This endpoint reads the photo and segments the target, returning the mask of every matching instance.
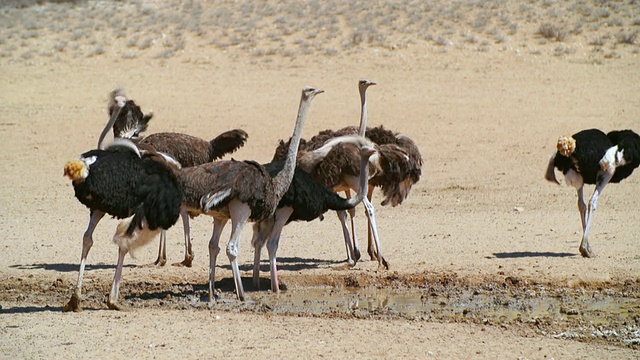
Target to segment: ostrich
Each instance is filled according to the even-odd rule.
[[[210,302],[215,300],[214,287],[217,256],[220,250],[219,243],[221,232],[229,219],[232,223],[231,235],[227,248],[227,255],[231,264],[237,296],[243,302],[245,297],[237,261],[239,249],[240,232],[248,221],[259,221],[272,217],[279,202],[286,192],[293,178],[301,132],[312,101],[316,95],[325,91],[306,86],[302,92],[296,123],[288,155],[282,170],[275,177],[271,177],[265,167],[253,161],[240,161],[232,160],[215,162],[182,169],[176,173],[184,194],[183,209],[192,216],[204,214],[214,217],[213,234],[209,244],[210,265],[209,278],[209,286]]]
[[[76,198],[90,209],[90,219],[88,227],[84,234],[79,274],[76,288],[69,301],[64,307],[64,311],[81,311],[81,291],[87,255],[93,244],[93,233],[97,225],[104,215],[108,214],[117,218],[124,218],[134,215],[127,226],[121,229],[123,234],[113,241],[117,241],[120,249],[117,269],[108,303],[109,308],[118,309],[117,296],[121,274],[123,257],[130,250],[151,240],[158,231],[168,229],[176,222],[179,215],[182,196],[175,177],[166,166],[150,158],[141,158],[138,149],[127,140],[116,140],[112,146],[87,152],[82,155],[79,160],[69,162],[65,165],[64,174],[72,180]],[[119,112],[113,112],[112,118],[116,117]],[[141,232],[143,225],[147,230]]]
[[[342,211],[351,209],[364,199],[369,173],[369,159],[375,152],[373,147],[365,145],[360,150],[361,157],[359,189],[356,197],[349,199],[343,199],[333,191],[316,180],[307,172],[297,166],[291,185],[280,202],[274,216],[262,221],[254,223],[252,243],[255,249],[254,256],[253,282],[255,287],[259,289],[259,269],[261,250],[268,237],[267,245],[269,256],[271,279],[271,288],[273,292],[280,293],[277,271],[276,255],[282,228],[291,221],[310,221],[316,219],[329,210]],[[270,175],[275,176],[281,171],[284,165],[281,160],[264,165]]]
[[[421,175],[422,158],[416,144],[408,137],[386,129],[382,126],[367,129],[368,118],[366,89],[376,83],[368,80],[360,80],[358,84],[361,102],[360,126],[349,126],[335,131],[331,130],[322,131],[301,145],[302,151],[308,151],[318,148],[330,139],[349,134],[355,134],[364,135],[374,143],[378,154],[371,158],[372,171],[367,196],[363,201],[368,219],[368,249],[371,259],[378,259],[379,266],[390,267],[382,255],[375,219],[374,208],[371,200],[374,189],[380,186],[384,195],[383,206],[390,204],[394,207],[404,201],[409,194],[411,188],[419,179]],[[357,151],[347,145],[334,148],[312,173],[316,178],[336,191],[344,191],[350,198],[350,189],[356,189],[358,170]],[[351,219],[351,228],[353,235],[353,245],[346,222],[346,215],[345,211],[337,212],[343,229],[347,251],[347,262],[353,265],[360,259],[360,253],[354,223],[355,212],[352,208],[349,212]],[[287,143],[281,140],[279,145],[274,154],[274,160],[281,159]]]
[[[578,197],[578,207],[582,224],[583,234],[579,250],[583,257],[594,257],[595,255],[588,242],[589,231],[591,226],[598,199],[603,190],[608,183],[618,183],[632,174],[635,169],[640,165],[640,135],[630,130],[612,131],[607,134],[597,129],[590,129],[581,131],[571,136],[560,137],[557,143],[557,152],[550,158],[545,177],[548,181],[558,183],[554,173],[556,168],[564,174],[566,183],[576,188]],[[595,189],[587,207],[584,199],[583,190],[584,184],[595,184]]]
[[[143,138],[139,135],[145,131],[153,114],[144,115],[138,106],[132,100],[128,100],[122,89],[118,88],[110,93],[108,108],[109,116],[113,113],[115,109],[126,105],[112,124],[105,127],[99,141],[101,143],[109,129],[113,128],[114,138],[130,138],[142,149],[168,154],[172,158],[176,160],[183,167],[190,167],[218,160],[242,147],[248,138],[248,134],[240,128],[224,132],[213,139],[209,141],[193,136],[181,133],[168,132],[154,133]],[[189,217],[183,212],[182,217],[185,241],[185,257],[183,261],[172,265],[191,267],[194,257],[189,232]],[[157,260],[152,264],[163,267],[166,263],[166,232],[161,232],[159,248]]]

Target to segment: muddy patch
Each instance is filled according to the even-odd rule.
[[[287,277],[286,289],[279,296],[268,291],[269,280],[262,277],[261,290],[253,289],[249,278],[243,279],[249,300],[244,302],[236,301],[232,279],[223,279],[216,283],[218,297],[214,303],[209,302],[206,279],[195,279],[189,282],[170,280],[148,282],[131,280],[124,283],[121,292],[121,304],[134,311],[138,308],[159,308],[181,311],[224,311],[264,313],[273,316],[302,316],[323,318],[378,319],[404,319],[412,321],[451,322],[475,323],[483,327],[498,326],[520,332],[525,336],[534,334],[577,341],[603,343],[640,350],[640,284],[637,280],[614,283],[586,283],[570,286],[554,283],[541,283],[511,277],[493,278],[462,278],[454,274],[390,274],[360,273],[355,275],[300,276]],[[0,292],[1,312],[61,311],[62,305],[68,300],[74,284],[64,284],[61,279],[51,280],[32,276],[27,278],[10,278],[2,284]],[[84,309],[106,311],[105,302],[111,282],[105,278],[88,282],[84,287],[82,304]]]

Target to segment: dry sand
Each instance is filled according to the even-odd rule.
[[[558,2],[487,2],[488,9],[462,2],[436,2],[429,13],[434,25],[418,37],[372,20],[386,37],[360,42],[341,2],[333,2],[341,20],[334,38],[286,28],[298,7],[302,16],[313,16],[313,4],[290,6],[272,4],[274,13],[253,12],[254,25],[238,22],[248,3],[224,2],[200,3],[188,1],[167,5],[150,2],[92,2],[75,6],[50,4],[34,8],[0,8],[4,30],[0,30],[0,104],[0,238],[0,280],[0,358],[160,358],[181,357],[248,358],[270,357],[291,358],[547,358],[639,358],[638,345],[588,337],[572,339],[514,322],[487,324],[475,320],[445,321],[403,317],[289,316],[224,307],[207,309],[156,305],[136,308],[136,293],[128,299],[134,309],[125,313],[107,310],[105,303],[118,251],[110,241],[117,221],[105,218],[96,230],[85,276],[87,306],[82,313],[62,313],[61,308],[75,286],[83,233],[89,218],[87,209],[74,198],[70,182],[62,176],[63,163],[94,147],[105,121],[107,93],[120,84],[144,110],[155,112],[149,132],[177,131],[208,139],[227,129],[241,128],[249,132],[248,144],[232,157],[268,162],[279,139],[287,138],[292,130],[301,87],[311,84],[327,91],[315,99],[303,136],[310,137],[320,130],[358,124],[357,80],[364,77],[379,83],[369,90],[369,121],[408,135],[418,144],[425,160],[422,177],[404,204],[395,208],[375,207],[384,253],[392,269],[377,273],[375,261],[363,261],[350,270],[340,266],[346,255],[337,218],[329,212],[324,221],[291,224],[284,230],[278,254],[283,260],[280,276],[294,292],[355,276],[373,282],[393,276],[454,277],[467,284],[516,282],[606,293],[607,289],[627,289],[620,296],[637,303],[640,292],[640,207],[640,174],[606,188],[599,202],[590,242],[598,257],[586,260],[577,253],[581,233],[574,189],[547,183],[542,177],[558,136],[588,128],[640,130],[640,62],[637,43],[625,44],[616,35],[638,33],[639,4],[577,2],[575,8]],[[126,259],[122,294],[149,283],[168,288],[180,283],[202,286],[206,283],[211,219],[200,217],[191,222],[196,256],[193,268],[168,267],[157,269],[134,267],[155,260],[155,244]],[[535,35],[544,18],[571,31],[586,7],[595,16],[608,9],[610,16],[588,23],[559,43]],[[239,260],[247,277],[253,257],[249,227],[243,233]],[[169,262],[183,259],[180,224],[169,232]],[[390,3],[378,3],[362,10],[376,19],[395,13]],[[126,45],[137,34],[133,14],[148,28],[165,20],[166,31],[141,30],[136,46]],[[199,10],[202,35],[174,18],[192,15]],[[224,29],[207,32],[205,19],[217,9],[216,21],[229,20]],[[488,28],[480,33],[473,20],[489,17]],[[217,271],[219,280],[232,278],[228,265]],[[362,209],[358,210],[359,234],[366,234]],[[274,297],[264,291],[248,291],[249,298]],[[624,327],[638,331],[640,318],[634,317]],[[327,4],[314,19],[325,19],[331,11]],[[298,35],[316,47],[295,46]],[[155,39],[148,49],[140,44],[147,38]],[[513,23],[519,25],[513,35],[507,32]],[[622,24],[602,25],[617,18]],[[224,252],[217,263],[227,265]],[[597,37],[605,44],[589,45]]]

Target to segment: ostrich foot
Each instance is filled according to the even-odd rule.
[[[126,307],[117,303],[118,302],[112,302],[111,300],[107,300],[107,305],[109,309],[111,309],[119,311],[127,311],[130,310]]]
[[[582,256],[588,258],[594,258],[595,256],[595,252],[592,251],[590,246],[586,245],[588,246],[584,247],[581,246],[579,250]]]
[[[361,258],[361,254],[360,250],[356,248],[355,250],[354,248],[354,254],[355,258],[354,260],[354,264],[355,266],[355,262],[359,261]]]
[[[187,255],[183,261],[179,263],[175,263],[171,265],[173,266],[180,267],[186,267],[191,268],[192,266],[192,262],[194,258],[194,255]]]
[[[375,261],[379,260],[378,259],[378,256],[376,251],[371,247],[369,247],[367,253],[368,251],[369,257],[370,255],[370,260]]]
[[[162,259],[158,258],[155,262],[143,265],[142,265],[139,267],[145,268],[149,268],[153,267],[157,268],[162,267],[166,265],[166,259]]]
[[[378,270],[384,270],[382,269],[389,270],[389,263],[385,260],[387,259],[382,258],[382,262],[378,264]]]
[[[71,297],[68,303],[64,305],[63,310],[65,312],[72,311],[76,312],[80,312],[83,310],[80,306],[81,298],[80,300],[80,295],[76,292],[74,292]]]

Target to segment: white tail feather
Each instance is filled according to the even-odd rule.
[[[130,254],[135,259],[134,251],[139,248],[144,246],[153,240],[162,230],[161,228],[154,230],[150,230],[146,225],[146,221],[143,221],[143,229],[135,229],[132,235],[128,236],[126,232],[130,225],[132,218],[129,218],[119,223],[113,238],[113,242],[119,246],[119,248]]]

